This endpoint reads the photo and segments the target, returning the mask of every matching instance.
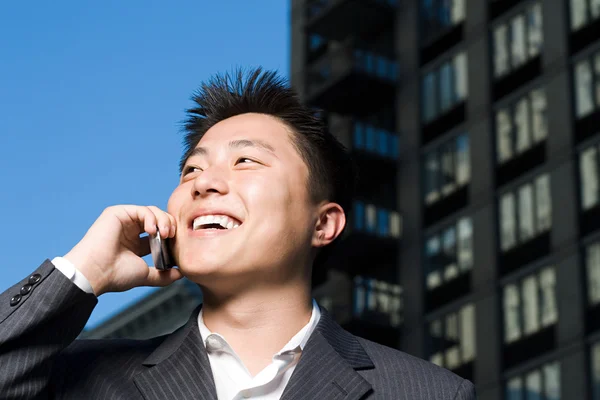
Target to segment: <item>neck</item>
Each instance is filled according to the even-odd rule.
[[[203,308],[203,320],[208,329],[212,332],[222,334],[244,363],[253,376],[272,362],[272,356],[283,348],[295,334],[299,332],[309,321],[312,313],[312,304],[309,284],[270,287],[258,286],[253,289],[241,291],[234,295],[221,296],[207,288],[203,288],[204,299]]]

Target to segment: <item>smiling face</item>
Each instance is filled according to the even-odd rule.
[[[174,255],[183,274],[196,283],[207,284],[221,280],[251,282],[257,278],[280,281],[306,272],[304,267],[310,265],[311,249],[316,236],[322,236],[314,231],[324,204],[316,204],[310,199],[307,187],[309,171],[294,146],[289,128],[277,119],[268,115],[248,113],[231,117],[216,124],[207,131],[185,163],[180,182],[169,199],[168,212],[175,217],[178,226],[173,248]]]

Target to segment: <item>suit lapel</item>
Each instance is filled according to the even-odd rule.
[[[217,394],[210,364],[199,330],[197,320],[200,307],[198,307],[192,315],[187,324],[169,336],[165,340],[143,363],[149,369],[135,376],[134,380],[136,385],[146,400],[155,400],[169,398],[185,398],[207,400],[217,400]]]
[[[304,349],[300,360],[280,400],[333,399],[358,400],[371,390],[371,385],[355,370],[375,368],[372,362],[356,338],[338,325],[323,307],[321,307],[321,318],[317,327],[311,336]]]

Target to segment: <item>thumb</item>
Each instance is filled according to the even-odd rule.
[[[172,268],[164,271],[158,270],[153,267],[148,267],[148,274],[145,282],[144,283],[145,286],[166,286],[184,277],[180,270],[176,268]]]

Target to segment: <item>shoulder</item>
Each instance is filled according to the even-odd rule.
[[[398,350],[358,337],[357,339],[371,359],[375,368],[371,370],[365,370],[363,374],[366,379],[371,382],[377,392],[377,385],[382,390],[403,391],[411,398],[422,398],[449,399],[475,399],[473,386],[471,382],[462,378],[450,371],[427,361]]]
[[[133,371],[142,367],[143,362],[164,340],[166,336],[163,336],[145,340],[119,339],[83,339],[75,341],[61,352],[59,359],[60,366],[63,371],[68,370],[69,374],[83,375],[94,374],[101,374],[122,373],[123,370]]]

